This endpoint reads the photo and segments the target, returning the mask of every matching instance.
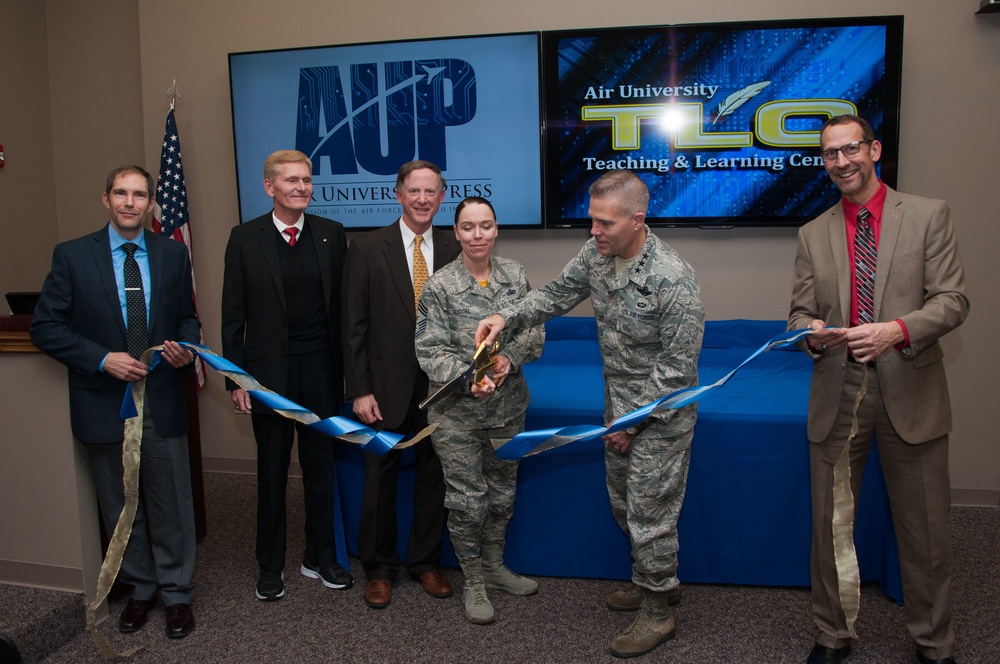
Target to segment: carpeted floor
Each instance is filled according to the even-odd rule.
[[[478,627],[464,620],[459,590],[453,598],[438,601],[423,592],[418,583],[405,577],[396,584],[391,605],[381,612],[368,609],[363,602],[363,575],[358,560],[352,560],[352,572],[359,582],[347,591],[330,590],[300,575],[297,568],[303,546],[300,480],[291,480],[289,490],[289,533],[285,599],[274,603],[256,601],[253,592],[257,569],[253,553],[255,477],[206,472],[205,483],[209,534],[198,547],[196,629],[188,638],[172,642],[163,634],[163,607],[155,609],[146,628],[134,635],[119,635],[115,628],[124,600],[111,605],[111,618],[99,628],[117,648],[145,646],[130,660],[137,663],[208,662],[611,662],[609,642],[630,624],[632,616],[605,609],[605,596],[624,585],[615,581],[539,578],[540,593],[532,597],[513,597],[491,590],[498,622]],[[808,589],[701,585],[686,585],[678,616],[677,638],[638,661],[706,663],[751,662],[765,664],[804,661],[813,642]],[[955,623],[958,640],[957,660],[966,663],[1000,663],[1000,637],[996,626],[1000,613],[1000,510],[989,508],[952,508],[955,567]],[[105,661],[84,630],[82,596],[0,584],[0,631],[13,637],[27,662],[51,663]],[[903,622],[902,608],[885,598],[875,586],[864,586],[857,628],[861,637],[849,661],[855,664],[915,661]],[[462,587],[459,570],[444,570],[457,590]]]

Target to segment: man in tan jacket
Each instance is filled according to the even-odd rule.
[[[877,439],[897,535],[903,583],[906,622],[921,662],[952,662],[955,636],[951,624],[951,553],[948,519],[950,500],[948,437],[952,421],[939,338],[962,323],[969,310],[963,267],[956,246],[947,203],[899,193],[884,185],[874,174],[882,147],[868,122],[853,115],[828,119],[820,133],[824,167],[843,195],[841,202],[799,230],[795,279],[788,329],[810,328],[817,331],[806,340],[806,350],[814,360],[808,415],[813,502],[812,607],[819,634],[808,662],[818,664],[841,662],[850,652],[852,631],[839,595],[832,522],[834,509],[834,467],[845,446],[849,446],[850,485],[855,498],[859,495],[862,472],[873,438]],[[856,408],[854,403],[864,385],[865,395]],[[859,429],[850,435],[855,420]]]

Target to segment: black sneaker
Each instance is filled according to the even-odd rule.
[[[337,562],[321,563],[317,565],[313,565],[306,560],[303,560],[300,570],[301,574],[309,578],[320,579],[325,587],[336,589],[348,589],[353,585],[354,580],[351,574],[345,570]]]
[[[257,599],[264,601],[276,601],[282,598],[285,594],[283,580],[283,572],[278,572],[261,570],[255,592]]]

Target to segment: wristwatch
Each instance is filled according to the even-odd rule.
[[[645,420],[634,426],[628,428],[624,430],[628,434],[633,437],[637,435],[648,426],[648,421]]]

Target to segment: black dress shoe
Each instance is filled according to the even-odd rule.
[[[7,664],[23,664],[23,660],[17,647],[13,641],[5,634],[0,634],[0,662]]]
[[[142,628],[147,622],[149,611],[156,606],[157,600],[155,598],[148,600],[130,599],[127,603],[125,609],[121,612],[118,629],[122,633],[130,633],[135,632]]]
[[[930,658],[917,651],[917,661],[921,664],[955,664],[955,660],[953,657],[949,657],[941,659]]]
[[[195,626],[195,621],[191,604],[176,604],[166,607],[166,635],[171,638],[183,638],[192,632]]]
[[[839,664],[850,655],[850,644],[844,646],[840,648],[831,648],[816,644],[812,650],[807,660],[807,664]]]

